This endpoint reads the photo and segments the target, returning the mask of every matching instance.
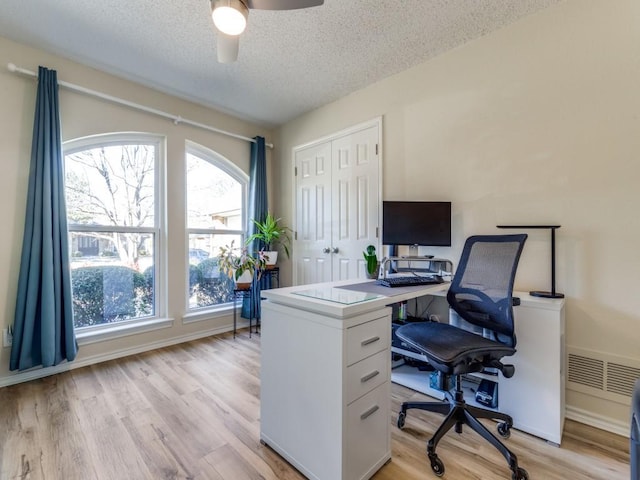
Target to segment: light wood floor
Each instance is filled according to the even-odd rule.
[[[210,479],[214,480],[299,479],[304,478],[275,453],[259,443],[259,366],[260,344],[259,335],[250,339],[244,334],[235,339],[226,334],[72,371],[43,379],[0,389],[0,479],[46,479],[65,480]],[[535,480],[629,479],[628,439],[568,421],[561,448],[514,430],[507,443],[518,456],[521,464]],[[411,411],[403,432],[394,427],[399,402],[421,395],[394,384],[392,410],[389,414],[392,434],[392,460],[375,475],[375,480],[418,480],[438,478],[431,472],[425,453],[425,442],[441,420],[440,415]],[[460,435],[450,432],[439,445],[438,452],[446,467],[445,479],[510,479],[510,473],[503,458],[470,429]]]

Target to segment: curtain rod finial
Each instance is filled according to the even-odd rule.
[[[16,65],[12,63],[8,63],[7,66],[8,70],[11,72],[15,72],[17,69]]]

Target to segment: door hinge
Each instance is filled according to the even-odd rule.
[[[298,177],[297,176],[297,174],[298,170],[297,167],[294,167],[294,176]]]
[[[295,231],[294,234],[294,240],[297,240],[297,231]]]
[[[379,227],[376,227],[375,236],[377,238],[379,238]]]
[[[375,149],[375,154],[377,155],[379,154],[378,149],[378,145],[376,142]]]

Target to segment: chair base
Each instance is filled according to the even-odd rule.
[[[437,476],[443,476],[445,467],[436,454],[436,446],[445,434],[454,426],[457,433],[462,433],[462,427],[466,424],[479,434],[499,451],[506,459],[512,472],[512,480],[525,480],[529,478],[526,471],[519,467],[516,455],[512,452],[477,419],[485,418],[502,421],[497,426],[498,433],[504,438],[508,438],[513,424],[512,417],[503,413],[482,408],[467,404],[464,399],[459,376],[457,376],[454,398],[452,403],[438,402],[403,402],[398,419],[398,427],[403,429],[407,409],[418,409],[442,414],[446,417],[427,444],[427,454],[431,463],[432,469]]]

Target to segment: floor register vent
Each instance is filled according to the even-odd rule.
[[[600,352],[569,347],[568,351],[567,366],[567,388],[580,392],[630,405],[633,389],[636,379],[640,378],[640,359],[625,358]]]

